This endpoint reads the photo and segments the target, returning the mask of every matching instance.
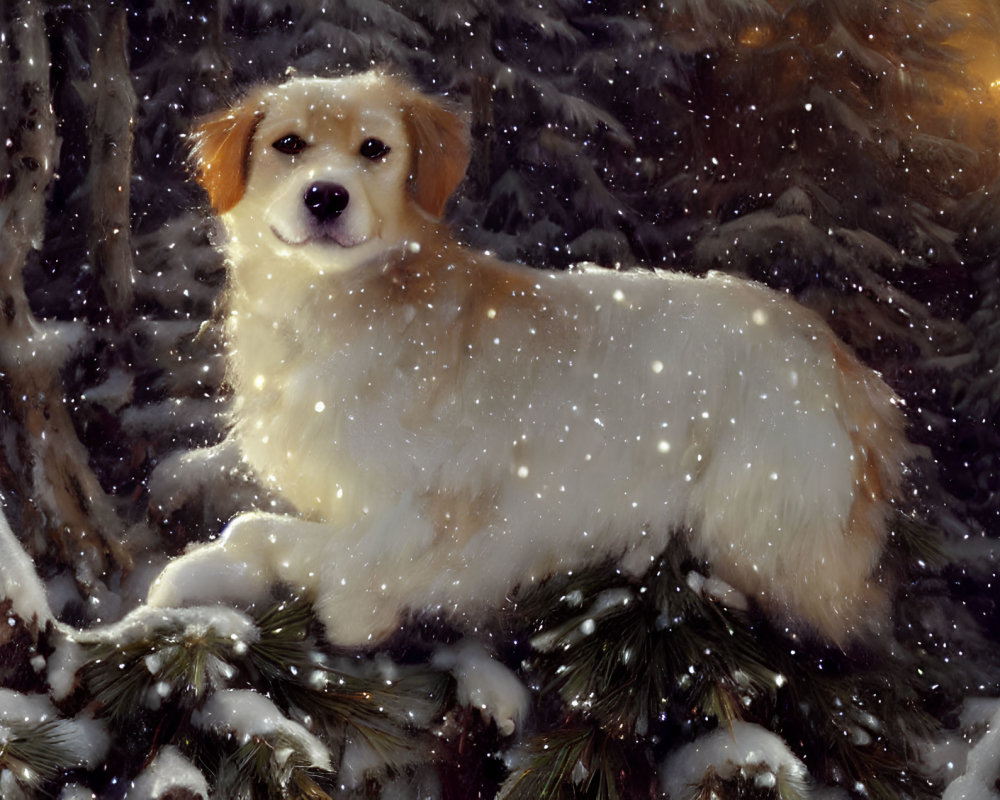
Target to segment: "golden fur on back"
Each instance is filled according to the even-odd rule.
[[[439,220],[468,163],[469,139],[462,115],[391,76],[370,73],[337,79],[304,78],[254,91],[237,106],[205,121],[194,134],[198,177],[223,225],[230,268],[227,326],[230,377],[235,393],[233,438],[257,473],[296,506],[300,517],[250,513],[232,521],[220,541],[194,549],[168,566],[151,591],[150,602],[163,605],[232,596],[251,600],[280,579],[313,596],[331,639],[346,644],[374,642],[395,630],[408,610],[443,609],[461,620],[502,604],[516,587],[611,557],[639,574],[683,531],[716,573],[775,614],[799,620],[837,641],[884,615],[887,595],[875,576],[886,537],[886,517],[910,451],[893,391],[839,342],[819,316],[766,287],[716,273],[700,279],[675,273],[620,272],[584,267],[561,273],[534,270],[466,249]]]

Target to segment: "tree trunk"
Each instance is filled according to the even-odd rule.
[[[22,526],[31,551],[50,554],[65,564],[73,564],[77,580],[85,589],[94,585],[104,573],[130,566],[131,558],[120,540],[125,527],[89,466],[87,451],[79,441],[63,397],[59,370],[66,347],[60,340],[56,326],[40,323],[32,316],[21,275],[26,261],[43,241],[47,190],[55,172],[59,145],[49,86],[50,57],[42,5],[38,0],[23,0],[6,7],[3,21],[5,32],[0,57],[6,86],[4,137],[9,143],[0,155],[0,348],[0,478],[22,504]]]
[[[133,306],[133,259],[130,230],[130,186],[133,150],[133,126],[136,108],[136,98],[129,71],[127,18],[125,8],[100,5],[88,15],[91,58],[91,107],[95,110],[91,131],[91,155],[90,178],[92,218],[89,230],[90,249],[110,319],[118,331],[126,322]]]

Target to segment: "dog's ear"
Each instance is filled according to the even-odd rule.
[[[415,92],[408,102],[407,120],[414,152],[411,180],[412,191],[417,204],[436,218],[442,215],[448,200],[465,175],[470,153],[469,126],[464,115],[447,107],[436,99]]]
[[[256,128],[264,114],[259,103],[246,101],[235,108],[214,114],[201,121],[191,135],[191,158],[195,168],[197,182],[206,190],[213,209],[218,214],[228,211],[239,202],[245,190],[248,172],[251,142]]]

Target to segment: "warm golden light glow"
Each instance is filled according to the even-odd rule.
[[[768,26],[764,25],[754,25],[746,27],[739,32],[738,39],[739,44],[746,47],[760,47],[770,43],[773,38],[774,31]]]

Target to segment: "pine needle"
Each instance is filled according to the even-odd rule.
[[[944,566],[947,561],[942,545],[941,533],[936,529],[913,515],[904,513],[897,509],[891,520],[889,545],[898,553],[898,561],[911,567],[916,566],[922,569],[938,569]]]
[[[604,590],[597,590],[593,575],[581,576],[577,582],[559,584],[560,598],[572,597],[579,604],[570,611],[562,610],[559,625],[547,628],[533,640],[541,652],[532,657],[535,668],[548,677],[547,688],[557,689],[568,707],[600,722],[609,730],[642,733],[677,705],[726,722],[742,717],[745,705],[761,696],[773,694],[777,675],[758,649],[746,617],[723,609],[692,591],[685,578],[694,562],[675,557],[658,565],[639,586],[628,584],[615,575]],[[550,624],[540,620],[538,627]]]
[[[808,795],[804,794],[799,786],[783,778],[780,772],[776,775],[770,772],[766,765],[759,765],[756,769],[752,767],[745,767],[731,777],[724,778],[713,770],[709,771],[698,785],[691,788],[691,792],[679,800],[743,800],[807,800]]]
[[[133,717],[139,708],[155,708],[167,697],[176,693],[182,698],[182,705],[189,708],[200,702],[209,689],[225,684],[236,672],[231,662],[236,659],[237,644],[211,627],[193,628],[178,621],[168,620],[142,637],[122,644],[100,643],[91,646],[91,658],[82,671],[83,680],[105,713],[118,723]]]
[[[226,631],[219,632],[210,624],[190,624],[189,616],[165,614],[124,642],[90,641],[91,658],[82,670],[83,679],[105,715],[115,724],[131,724],[137,736],[129,739],[135,758],[144,759],[159,746],[173,742],[198,756],[204,767],[218,776],[219,785],[229,787],[219,796],[257,798],[286,797],[325,798],[321,782],[292,755],[294,748],[279,741],[280,737],[253,738],[220,764],[206,754],[219,752],[218,737],[209,732],[201,736],[186,722],[214,691],[233,685],[249,685],[266,694],[288,718],[304,723],[323,737],[336,760],[350,742],[363,745],[386,770],[399,770],[427,759],[435,744],[427,729],[442,718],[453,681],[449,675],[430,667],[396,667],[391,681],[372,665],[349,658],[334,659],[318,635],[319,626],[309,601],[303,599],[270,604],[257,610],[253,635],[236,640]],[[142,725],[143,708],[156,713],[155,726]]]
[[[725,607],[692,588],[687,577],[704,568],[677,547],[637,584],[606,568],[559,580],[540,590],[540,598],[522,598],[521,608],[537,612],[532,663],[545,691],[557,691],[571,719],[593,725],[605,735],[643,738],[658,731],[676,731],[678,722],[692,733],[743,718],[771,728],[779,718],[786,739],[823,779],[848,787],[864,786],[869,798],[933,798],[936,787],[911,766],[917,762],[906,743],[929,736],[937,723],[923,708],[929,685],[903,646],[893,653],[866,653],[861,661],[814,642],[807,646],[794,642],[746,612]],[[531,763],[513,778],[518,786],[527,781],[532,790],[549,790],[538,772],[563,769],[551,756]],[[796,798],[793,785],[774,791],[755,786],[719,796]]]
[[[58,718],[38,724],[26,724],[14,722],[3,722],[4,733],[0,746],[0,771],[8,770],[23,785],[38,786],[56,778],[66,768],[74,765],[74,760],[66,745],[65,736],[60,730]]]
[[[513,771],[501,788],[496,800],[573,800],[578,797],[593,800],[620,800],[626,796],[623,787],[628,770],[628,762],[622,742],[596,727],[563,730],[534,738],[519,758],[524,764]]]
[[[414,762],[421,750],[430,749],[430,742],[422,732],[431,722],[441,718],[452,681],[448,674],[426,667],[398,668],[392,681],[383,677],[359,675],[331,662],[312,633],[317,623],[310,603],[300,600],[278,604],[258,617],[259,639],[248,647],[248,660],[251,671],[259,675],[263,686],[273,698],[289,708],[306,709],[316,725],[322,728],[327,738],[343,746],[352,739],[364,742],[389,769],[400,769]]]
[[[259,800],[282,798],[286,800],[331,800],[330,796],[311,775],[308,763],[301,757],[292,741],[277,735],[269,738],[253,737],[226,758],[218,769],[216,787],[213,796]]]

